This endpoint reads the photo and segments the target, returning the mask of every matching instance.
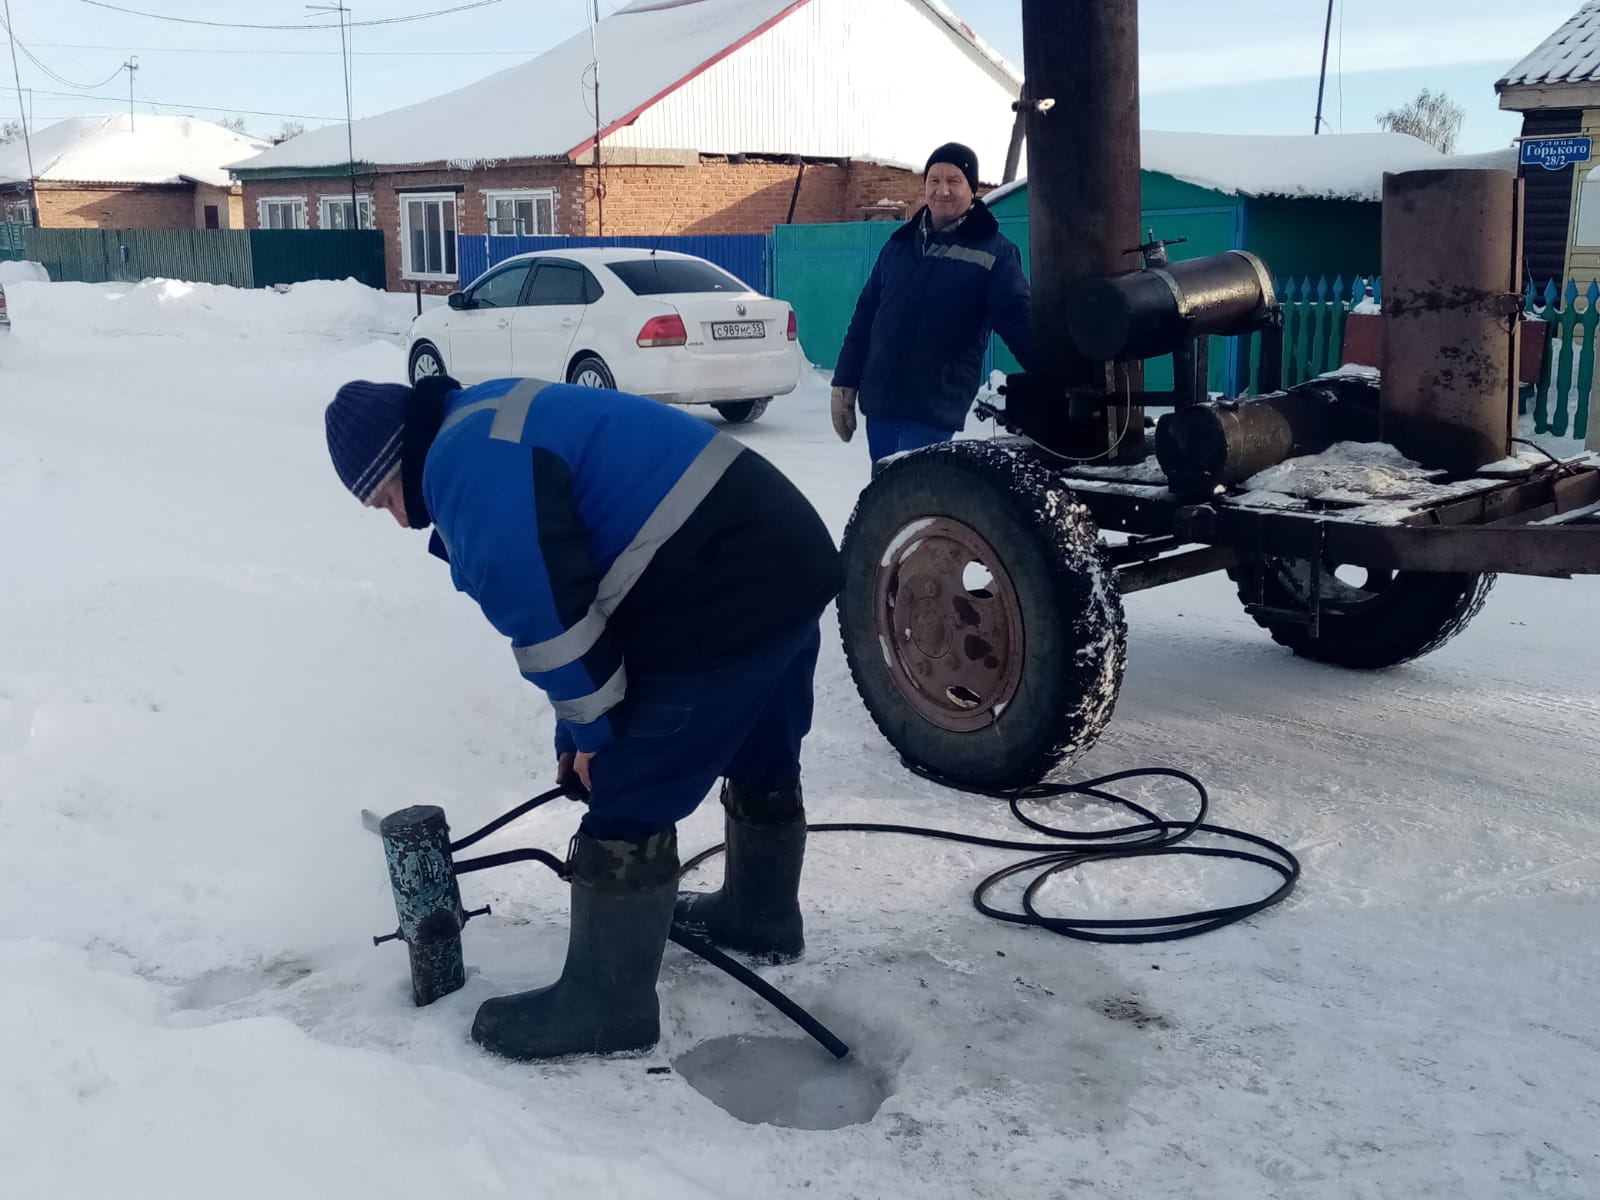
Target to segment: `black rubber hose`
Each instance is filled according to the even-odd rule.
[[[809,1034],[839,1060],[847,1057],[851,1051],[847,1045],[806,1011],[771,984],[710,944],[674,926],[669,935],[670,940],[728,974],[762,997]]]

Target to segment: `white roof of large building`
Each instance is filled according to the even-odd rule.
[[[209,122],[182,116],[119,113],[69,118],[39,129],[31,135],[32,178],[52,182],[140,184],[195,181],[226,188],[231,182],[225,165],[270,145]],[[0,182],[26,181],[30,178],[28,148],[20,138],[0,148]]]
[[[1497,87],[1592,82],[1600,77],[1600,0],[1586,0],[1578,11],[1498,81]]]
[[[837,8],[807,0],[635,0],[594,25],[594,46],[587,28],[535,58],[449,93],[353,122],[350,130],[356,162],[392,166],[440,162],[464,167],[516,159],[574,158],[592,146],[596,133],[591,64],[599,62],[601,103],[605,120],[602,139],[628,126],[680,88],[776,26]],[[312,130],[233,166],[246,169],[343,166],[351,156],[343,123]],[[965,50],[973,62],[1017,91],[1021,76],[938,0],[906,0],[908,11],[934,23]],[[715,152],[802,152],[793,147],[688,145],[674,148]],[[833,151],[841,157],[862,154],[858,147]],[[878,7],[893,0],[871,0],[874,13],[881,17]],[[997,106],[1006,129],[1012,114]]]
[[[1141,132],[1141,165],[1144,170],[1169,175],[1178,180],[1215,191],[1241,196],[1381,200],[1384,173],[1447,167],[1516,169],[1516,152],[1513,148],[1479,155],[1446,155],[1410,135],[1391,133],[1300,135],[1242,135],[1145,130]],[[1025,178],[987,194],[990,202],[1026,183]]]

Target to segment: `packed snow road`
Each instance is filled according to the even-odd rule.
[[[1197,772],[1212,790],[1215,820],[1281,840],[1303,857],[1306,878],[1291,901],[1245,924],[1175,945],[1100,948],[1000,925],[971,911],[969,889],[1005,856],[921,840],[815,835],[805,876],[808,958],[762,972],[844,1035],[883,1100],[869,1121],[827,1131],[741,1122],[687,1083],[697,1048],[730,1035],[797,1037],[784,1020],[701,962],[670,948],[663,974],[664,1041],[648,1057],[529,1067],[486,1058],[466,1036],[482,999],[555,977],[566,944],[565,890],[536,866],[468,876],[465,898],[495,911],[467,927],[468,987],[423,1011],[411,1006],[403,949],[369,942],[395,925],[381,854],[357,811],[439,803],[465,831],[551,782],[549,710],[422,542],[351,502],[326,462],[320,411],[346,378],[401,378],[405,299],[172,287],[140,292],[19,283],[8,288],[15,327],[0,358],[0,907],[0,1159],[7,1198],[531,1196],[704,1197],[1592,1197],[1600,1193],[1600,1037],[1593,1017],[1600,913],[1600,581],[1501,581],[1475,624],[1436,655],[1383,676],[1344,673],[1300,662],[1270,643],[1214,577],[1129,598],[1130,671],[1111,729],[1082,773],[1161,763]],[[828,626],[805,784],[813,821],[908,821],[1016,837],[1002,806],[936,789],[907,774],[864,716]],[[1171,858],[1120,863],[1051,884],[1046,898],[1061,911],[1143,915],[1259,896],[1274,880],[1242,864]],[[821,377],[736,433],[798,480],[838,534],[867,475],[864,448],[832,437]],[[755,1042],[725,1086],[790,1093],[828,1066],[780,1067]],[[551,805],[482,847],[565,846],[578,810]],[[721,837],[714,803],[682,827],[685,854]],[[1114,824],[1111,812],[1061,803],[1060,822]]]

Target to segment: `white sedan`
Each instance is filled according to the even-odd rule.
[[[510,377],[565,381],[583,386],[617,389],[677,405],[712,405],[730,423],[754,421],[772,398],[795,390],[801,373],[796,317],[788,303],[765,297],[713,263],[682,253],[625,248],[575,248],[520,255],[495,265],[447,303],[418,316],[411,327],[408,363],[410,381],[443,372],[465,384]]]

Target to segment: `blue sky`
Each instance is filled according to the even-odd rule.
[[[67,86],[105,81],[130,54],[138,58],[133,97],[142,112],[153,102],[208,116],[245,111],[253,132],[272,133],[287,118],[313,125],[343,117],[344,101],[336,33],[209,28],[116,13],[75,0],[9,0],[17,35],[39,62],[19,60],[35,122],[127,106],[128,74],[88,89]],[[1337,0],[1324,115],[1332,131],[1374,130],[1376,113],[1412,97],[1422,86],[1445,91],[1468,110],[1459,149],[1473,151],[1506,146],[1519,130],[1518,118],[1498,111],[1493,82],[1578,8],[1578,0]],[[1143,0],[1140,10],[1143,126],[1221,132],[1311,132],[1326,0]],[[530,56],[584,27],[589,0],[506,0],[488,7],[442,19],[355,31],[355,105],[358,115],[392,108],[459,86]],[[127,8],[210,21],[294,24],[308,20],[304,0],[108,0]],[[1021,66],[1020,0],[945,0],[984,39]],[[357,21],[452,6],[462,0],[352,0]],[[18,114],[9,69],[0,71],[0,117]],[[622,0],[601,0],[603,13]]]

